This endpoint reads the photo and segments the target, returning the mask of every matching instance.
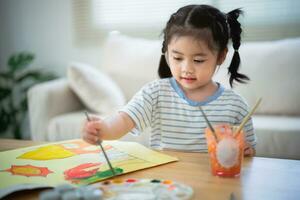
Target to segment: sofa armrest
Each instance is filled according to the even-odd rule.
[[[53,117],[61,114],[79,110],[83,108],[83,106],[76,95],[72,91],[69,87],[66,79],[58,79],[38,84],[29,89],[27,94],[28,98],[28,103],[30,124],[31,132],[31,140],[47,141],[47,131],[49,122]]]

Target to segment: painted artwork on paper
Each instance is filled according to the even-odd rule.
[[[8,187],[12,187],[19,184],[46,184],[52,187],[62,183],[83,184],[89,184],[109,178],[113,175],[107,164],[104,156],[99,146],[91,145],[80,139],[59,142],[2,152],[0,152],[0,180],[6,180],[0,182],[0,197],[1,195],[1,190]],[[149,149],[135,142],[106,141],[102,144],[113,166],[114,170],[118,175],[167,163],[172,162],[178,159]]]

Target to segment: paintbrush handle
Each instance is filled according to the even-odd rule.
[[[100,140],[99,139],[98,143],[101,149],[103,154],[104,154],[105,159],[108,164],[111,171],[112,171],[113,175],[117,175],[116,174],[108,157],[105,151],[105,150],[102,145],[102,141]],[[86,117],[88,121],[92,121],[91,120],[86,110],[85,113],[84,111]]]
[[[87,112],[88,111],[84,111],[84,113],[88,121],[92,121],[91,120]]]
[[[109,167],[113,174],[114,176],[116,174],[108,157],[102,145],[102,141],[100,141],[98,142],[100,147],[102,151],[109,166]]]
[[[217,143],[218,143],[218,138],[216,133],[213,127],[209,121],[201,106],[200,105],[200,110],[205,120],[209,127],[209,128],[211,131]]]
[[[246,116],[243,120],[242,122],[235,132],[234,137],[237,137],[238,136],[240,132],[248,121],[255,111],[259,105],[262,99],[263,98],[259,98],[258,100],[252,109]]]

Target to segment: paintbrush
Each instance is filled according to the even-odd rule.
[[[208,125],[209,128],[213,134],[213,136],[214,136],[217,143],[218,143],[218,138],[216,133],[213,127],[209,121],[201,106],[199,107],[202,114],[205,120]]]
[[[242,122],[233,135],[234,135],[235,138],[238,137],[238,136],[245,125],[255,111],[259,105],[262,99],[263,98],[259,98],[252,109],[246,116],[243,120]]]
[[[112,172],[113,176],[117,175],[116,174],[108,157],[105,151],[105,150],[102,145],[102,141],[100,140],[98,140],[98,143],[103,153],[107,163],[109,167]],[[92,121],[91,120],[86,110],[85,112],[84,112],[88,121]]]

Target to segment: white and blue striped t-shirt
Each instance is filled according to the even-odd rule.
[[[121,111],[127,113],[135,123],[136,127],[131,132],[134,134],[139,134],[147,127],[151,127],[150,144],[151,147],[157,149],[171,149],[200,152],[207,152],[207,148],[204,130],[207,126],[206,122],[199,108],[200,105],[211,123],[214,124],[227,123],[233,125],[239,125],[248,112],[248,107],[243,98],[230,89],[226,89],[219,84],[218,90],[204,102],[198,102],[188,99],[174,78],[166,78],[153,81],[144,86],[129,102]],[[252,120],[249,120],[244,127],[245,138],[254,148],[256,144],[256,137],[253,130]]]

